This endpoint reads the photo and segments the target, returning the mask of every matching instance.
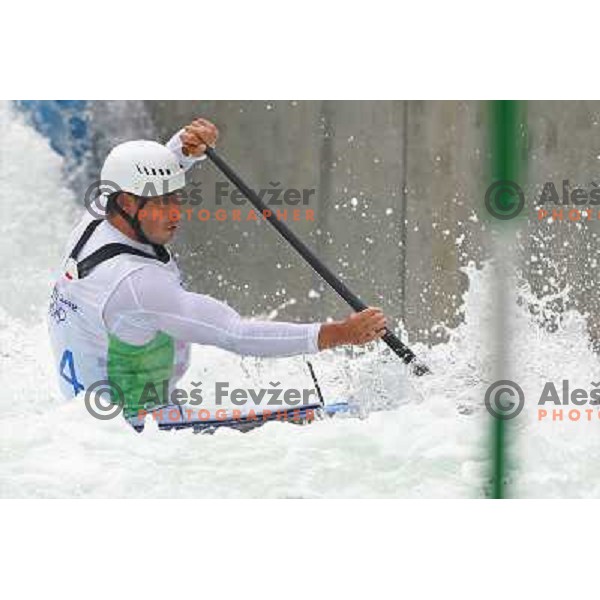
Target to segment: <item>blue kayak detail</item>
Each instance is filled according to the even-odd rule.
[[[342,413],[349,413],[354,412],[353,407],[347,402],[343,401],[342,402],[338,402],[326,405],[322,409],[326,414],[331,416]]]
[[[246,432],[261,426],[268,422],[277,421],[298,424],[306,424],[325,417],[332,417],[343,414],[352,414],[356,412],[352,406],[343,400],[323,406],[322,404],[313,404],[270,412],[266,415],[258,414],[250,418],[244,417],[233,419],[214,419],[168,422],[159,422],[159,430],[169,430],[192,429],[196,433],[213,432],[222,427],[235,429]],[[144,423],[131,424],[137,432],[142,432],[144,428]],[[151,418],[150,414],[147,418]]]

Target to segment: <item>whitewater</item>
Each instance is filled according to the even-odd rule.
[[[273,422],[245,434],[223,428],[213,435],[195,435],[191,431],[161,432],[149,421],[143,434],[137,434],[121,418],[103,422],[90,417],[81,402],[65,402],[57,388],[55,363],[49,345],[46,326],[47,301],[68,233],[83,211],[63,177],[63,160],[10,103],[0,103],[0,273],[0,497],[37,498],[77,497],[92,498],[250,498],[485,497],[488,484],[490,419],[482,403],[491,375],[487,332],[494,317],[489,291],[493,274],[490,268],[468,267],[469,289],[463,299],[464,322],[450,333],[448,342],[429,348],[417,345],[414,349],[434,373],[433,377],[410,378],[403,364],[380,343],[354,352],[328,351],[312,359],[327,399],[350,399],[361,407],[362,418],[330,418],[304,426]],[[530,402],[511,430],[509,496],[598,496],[593,458],[600,449],[600,423],[537,423],[534,402]],[[567,313],[558,331],[552,334],[541,330],[524,302],[513,303],[514,377],[533,400],[543,381],[568,376],[586,388],[598,361],[588,346],[583,315]],[[239,357],[219,349],[195,346],[186,380],[228,380],[234,388],[280,381],[285,386],[311,386],[302,358],[268,360]],[[516,293],[522,299],[528,292],[520,288]]]

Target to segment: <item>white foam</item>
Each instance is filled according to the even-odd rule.
[[[160,432],[151,426],[138,436],[120,419],[103,423],[91,418],[79,402],[63,403],[54,383],[55,367],[46,337],[45,306],[53,271],[56,266],[71,225],[76,220],[75,199],[63,184],[62,163],[41,135],[32,130],[8,104],[0,104],[0,122],[4,134],[0,140],[0,244],[4,255],[13,257],[2,265],[2,293],[0,297],[0,386],[3,391],[0,403],[0,496],[9,497],[481,497],[488,458],[488,417],[481,407],[484,390],[485,347],[481,334],[492,316],[485,304],[486,273],[469,269],[471,288],[465,299],[465,323],[451,333],[449,342],[429,350],[416,348],[436,374],[404,386],[404,366],[384,348],[355,350],[351,359],[343,352],[325,352],[313,360],[328,398],[354,394],[366,409],[384,404],[392,410],[370,413],[367,419],[332,419],[302,427],[272,422],[248,434],[222,429],[212,436],[193,435],[190,431]],[[196,347],[188,379],[207,381],[224,377],[245,388],[257,382],[281,381],[287,386],[306,377],[301,359],[258,360],[241,358],[216,349]]]

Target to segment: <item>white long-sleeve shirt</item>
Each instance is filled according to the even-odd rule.
[[[135,345],[143,345],[152,339],[159,331],[163,331],[177,339],[188,342],[216,346],[242,355],[269,356],[287,356],[318,351],[319,322],[303,324],[273,321],[263,321],[243,318],[233,309],[224,303],[205,295],[188,292],[181,287],[176,276],[157,266],[151,264],[135,271],[121,281],[105,305],[103,316],[107,329],[123,341]],[[80,259],[84,258],[101,246],[113,242],[124,243],[153,254],[153,247],[132,240],[106,221],[99,226],[81,252]],[[177,157],[182,167],[186,170],[203,158],[185,157],[181,150],[180,130],[166,145]]]

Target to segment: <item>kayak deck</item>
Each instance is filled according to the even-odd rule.
[[[159,420],[158,425],[159,429],[165,431],[185,429],[191,429],[196,433],[213,433],[218,429],[223,427],[245,432],[258,428],[268,422],[274,421],[302,425],[311,423],[325,418],[343,414],[349,415],[355,413],[356,409],[344,400],[326,405],[320,403],[291,408],[269,411],[263,413],[242,415],[235,418],[209,419],[199,419]],[[141,422],[131,425],[138,432],[143,432],[145,423]],[[151,413],[147,417],[152,418]]]

